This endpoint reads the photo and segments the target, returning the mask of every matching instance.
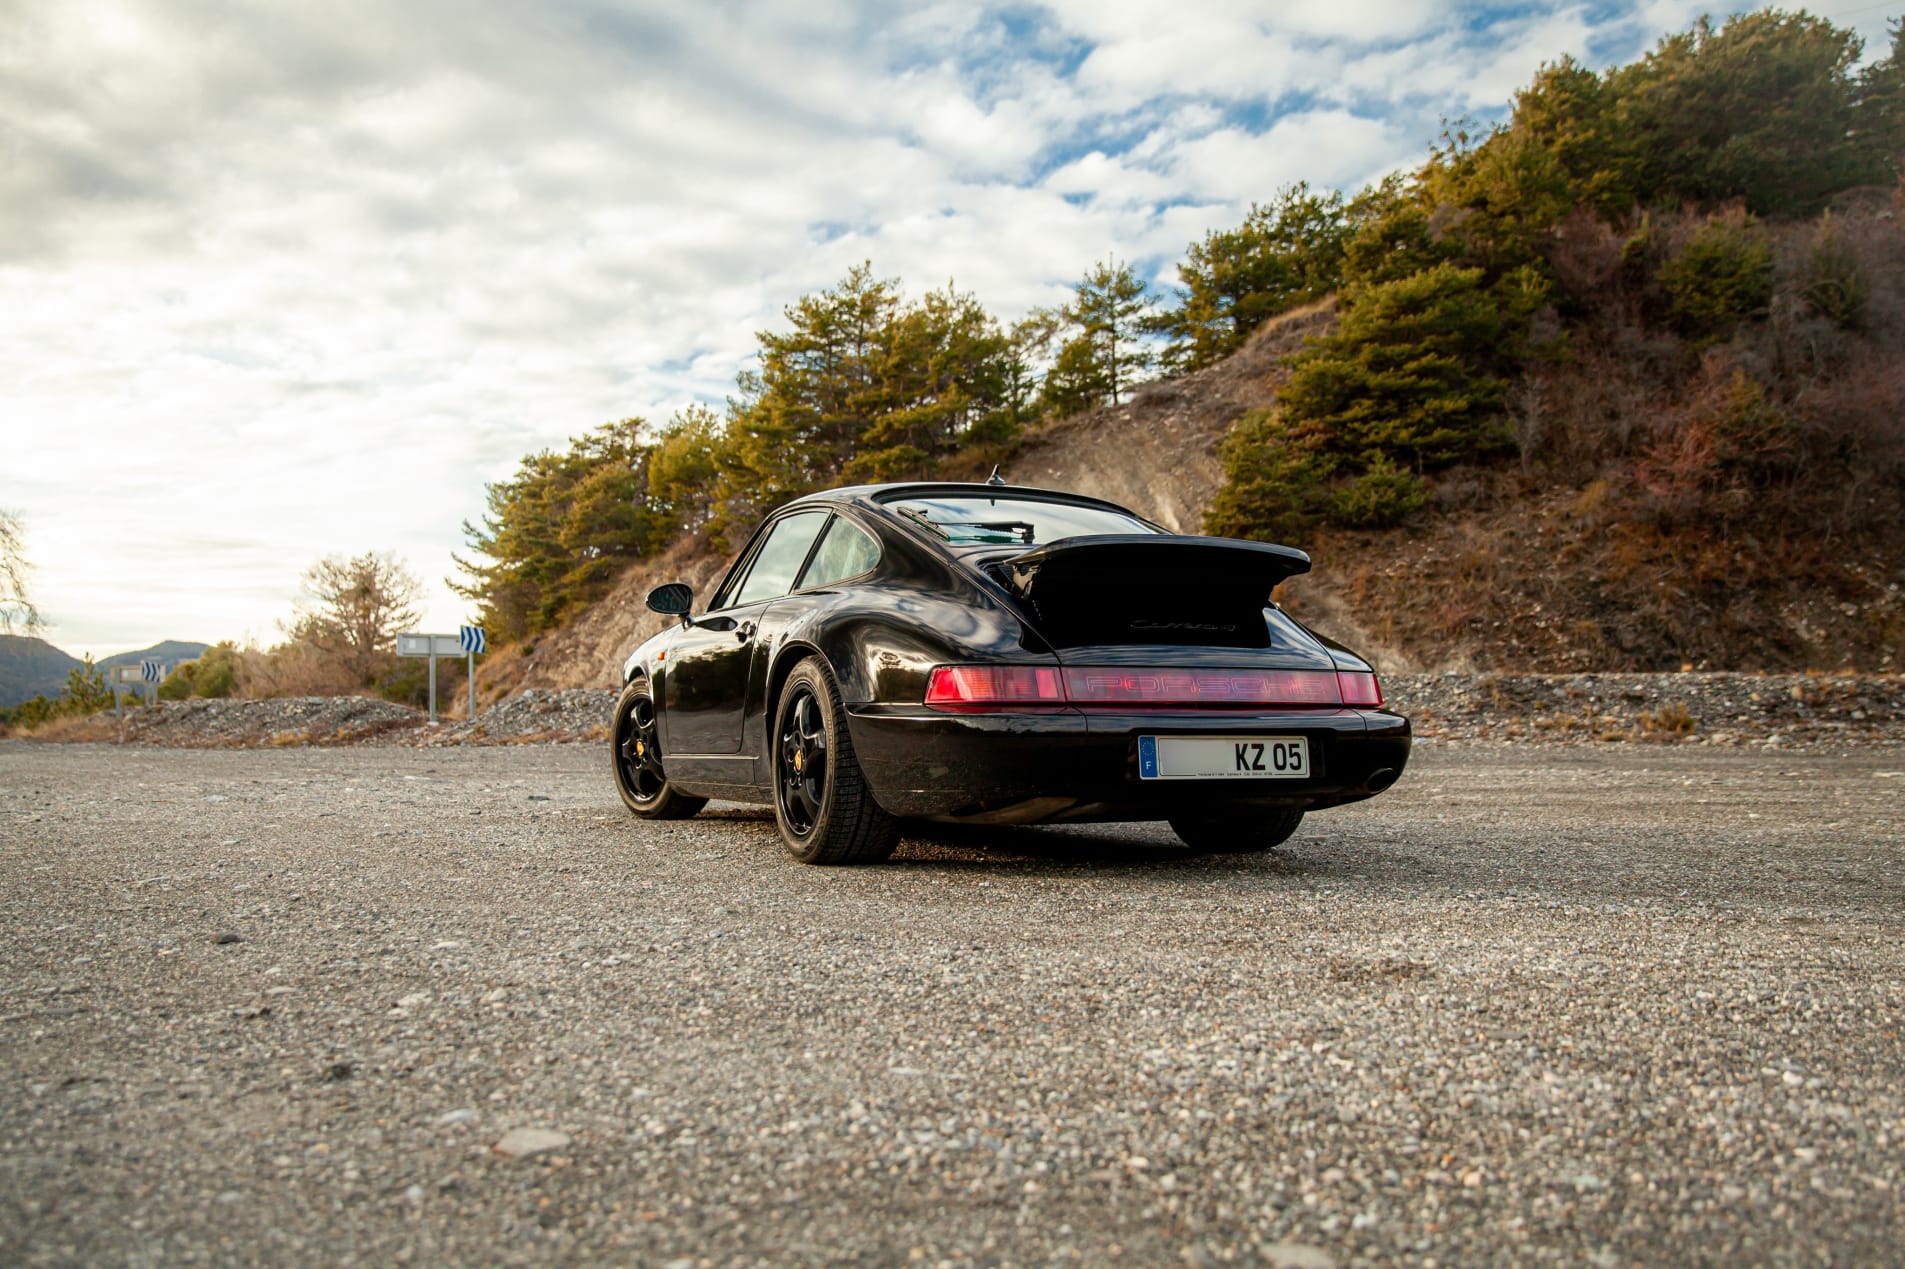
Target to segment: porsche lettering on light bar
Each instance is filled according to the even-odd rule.
[[[1002,709],[1070,704],[1078,706],[1331,706],[1378,707],[1382,700],[1374,673],[1291,670],[1271,671],[1104,667],[1040,667],[963,665],[937,667],[930,673],[925,704],[947,709]]]
[[[1342,697],[1333,671],[1193,671],[1169,669],[1067,668],[1064,676],[1070,699],[1077,704],[1188,705],[1339,705]]]

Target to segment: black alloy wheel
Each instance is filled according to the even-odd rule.
[[[1301,808],[1212,815],[1178,815],[1168,819],[1172,829],[1185,844],[1201,852],[1217,854],[1235,854],[1267,851],[1281,844],[1292,836],[1303,820],[1304,812]]]
[[[799,861],[818,864],[848,864],[877,862],[888,858],[898,841],[898,821],[875,803],[854,753],[839,693],[822,661],[810,657],[796,667],[784,685],[775,714],[773,738],[776,818],[788,849]]]
[[[669,784],[663,765],[655,702],[645,679],[638,678],[628,683],[616,705],[611,734],[611,758],[617,789],[626,805],[639,817],[654,819],[681,819],[693,816],[705,806],[708,799],[681,794]]]
[[[818,702],[811,685],[804,684],[789,696],[783,714],[779,748],[779,791],[784,822],[793,835],[803,839],[809,837],[820,814],[826,793],[827,763],[827,745]]]

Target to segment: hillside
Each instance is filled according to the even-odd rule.
[[[30,636],[0,635],[0,708],[16,705],[39,695],[55,696],[66,682],[69,671],[81,662],[42,639]]]
[[[1465,670],[1556,672],[1704,669],[1896,669],[1905,640],[1905,546],[1885,538],[1841,540],[1783,568],[1739,566],[1758,544],[1726,543],[1691,527],[1678,532],[1623,518],[1600,482],[1555,488],[1500,467],[1452,471],[1434,485],[1432,504],[1416,523],[1386,532],[1321,529],[1293,543],[1313,554],[1314,572],[1284,585],[1278,597],[1301,618],[1367,653],[1390,673]],[[1333,325],[1335,306],[1325,301],[1268,322],[1233,356],[1201,371],[1141,386],[1125,404],[1091,410],[1032,431],[1002,469],[1014,483],[1088,493],[1123,503],[1173,529],[1196,533],[1224,477],[1217,448],[1240,414],[1272,403],[1289,357]],[[685,538],[656,558],[627,568],[608,595],[563,627],[496,655],[481,674],[486,697],[524,688],[613,687],[626,653],[663,623],[642,604],[648,590],[664,581],[684,580],[705,596],[728,562],[696,539]],[[983,471],[953,469],[951,477],[981,479]]]

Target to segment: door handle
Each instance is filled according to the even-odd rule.
[[[741,621],[735,630],[737,641],[745,643],[753,636],[757,625],[752,621]]]

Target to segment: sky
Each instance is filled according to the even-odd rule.
[[[1421,160],[1445,119],[1495,120],[1540,64],[1568,53],[1598,67],[1629,60],[1712,6],[1668,0],[1452,5],[1413,0],[792,1],[787,3],[429,0],[383,3],[199,0],[0,0],[0,508],[21,516],[46,637],[69,651],[106,655],[168,639],[277,641],[308,565],[324,555],[393,551],[427,582],[425,629],[452,631],[470,609],[444,585],[489,482],[602,422],[637,416],[659,425],[687,403],[722,401],[785,306],[865,260],[915,293],[953,281],[1005,320],[1058,301],[1093,262],[1115,255],[1167,288],[1187,247],[1295,180],[1348,189]],[[1905,6],[1848,0],[1813,8],[1886,47],[1885,20]]]

